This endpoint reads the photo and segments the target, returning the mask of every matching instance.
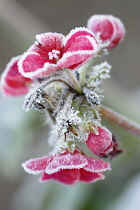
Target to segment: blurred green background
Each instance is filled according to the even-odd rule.
[[[43,124],[43,115],[34,111],[26,112],[21,108],[23,103],[24,97],[14,98],[4,98],[0,97],[0,194],[0,209],[3,210],[98,210],[140,210],[140,139],[132,136],[125,131],[103,120],[103,124],[107,127],[118,137],[125,152],[112,161],[112,171],[107,172],[105,180],[92,184],[85,184],[79,183],[73,186],[66,186],[53,182],[49,182],[43,185],[38,183],[38,176],[32,176],[25,173],[20,164],[30,158],[42,156],[48,153],[49,149],[47,143],[48,131],[48,127]],[[109,56],[105,57],[112,66],[111,79],[106,81],[104,84],[105,95],[104,104],[140,123],[140,114],[139,109],[140,105],[140,65],[139,61],[140,37],[140,0],[135,0],[131,1],[125,0],[37,0],[0,0],[0,70],[3,71],[7,62],[14,56],[21,54],[34,42],[36,34],[51,31],[67,34],[73,28],[80,26],[86,26],[87,19],[94,14],[111,14],[118,17],[124,22],[127,32],[125,41],[115,49],[111,51]]]

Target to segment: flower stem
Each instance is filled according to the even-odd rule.
[[[120,114],[107,107],[102,105],[99,110],[99,112],[104,118],[113,123],[117,125],[126,130],[132,134],[138,137],[140,137],[140,125],[136,123],[124,116],[123,116]]]
[[[64,73],[66,74],[69,79],[69,80],[76,90],[77,92],[81,94],[82,92],[81,86],[79,82],[75,76],[73,74],[71,70],[67,69],[65,69]]]
[[[58,77],[59,78],[55,77],[57,78],[52,78],[48,80],[41,84],[42,85],[38,88],[42,88],[41,89],[54,82],[59,82],[65,84],[68,88],[69,86],[69,89],[73,92],[77,91],[76,90],[73,86],[72,88],[72,85],[66,80],[62,78]]]

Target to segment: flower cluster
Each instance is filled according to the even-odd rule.
[[[22,55],[15,57],[10,61],[1,77],[1,91],[4,96],[19,96],[27,93],[24,103],[23,108],[28,111],[33,108],[43,113],[48,112],[54,121],[54,125],[50,134],[49,142],[52,148],[52,151],[49,156],[45,156],[29,160],[22,164],[23,168],[29,173],[34,175],[41,174],[40,182],[44,182],[51,179],[58,181],[65,184],[73,184],[79,181],[88,183],[104,179],[103,171],[110,170],[110,163],[104,161],[100,158],[90,157],[86,155],[80,145],[87,146],[91,152],[99,157],[113,156],[122,151],[115,148],[119,145],[113,141],[111,132],[101,124],[100,108],[103,97],[102,92],[102,81],[110,77],[109,75],[111,66],[106,62],[96,65],[95,64],[96,59],[103,55],[123,40],[125,33],[125,29],[121,21],[117,18],[110,15],[94,15],[88,21],[87,28],[81,27],[74,29],[66,36],[56,33],[45,33],[37,35],[35,43]]]

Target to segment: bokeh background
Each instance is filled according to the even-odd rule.
[[[22,170],[21,163],[30,158],[46,155],[48,151],[47,141],[48,131],[48,127],[43,124],[43,115],[34,111],[26,112],[21,108],[23,103],[24,97],[14,98],[4,98],[0,97],[0,209],[5,210],[62,210],[140,210],[140,140],[114,125],[103,120],[103,124],[107,126],[119,140],[125,152],[112,161],[112,171],[107,172],[105,180],[92,184],[87,185],[80,183],[73,186],[65,186],[58,183],[50,182],[43,184],[38,184],[38,177],[29,175]],[[80,26],[86,26],[87,19],[94,14],[111,14],[118,17],[124,22],[127,32],[125,41],[115,49],[110,51],[110,53],[105,59],[112,65],[111,78],[104,83],[105,96],[104,103],[115,110],[140,123],[140,57],[140,0],[135,0],[131,1],[125,0],[37,0],[0,0],[0,71],[3,71],[7,62],[14,56],[21,54],[34,42],[36,34],[51,31],[67,34],[73,28]]]

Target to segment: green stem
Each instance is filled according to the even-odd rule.
[[[71,83],[79,94],[83,93],[82,92],[82,89],[80,84],[76,77],[74,76],[71,70],[67,69],[66,68],[64,72],[70,81]]]

